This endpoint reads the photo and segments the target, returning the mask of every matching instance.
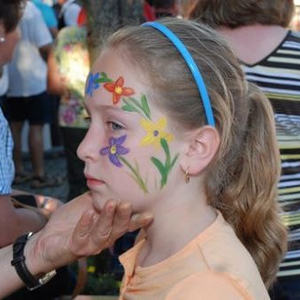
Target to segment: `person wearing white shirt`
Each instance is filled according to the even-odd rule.
[[[20,21],[19,26],[21,34],[21,38],[17,45],[11,62],[9,65],[9,86],[7,94],[8,98],[5,105],[12,132],[15,145],[14,152],[14,159],[16,170],[16,183],[30,179],[29,174],[24,172],[21,154],[21,134],[24,122],[29,120],[29,146],[33,169],[33,178],[32,187],[39,188],[47,186],[53,186],[57,184],[57,179],[45,177],[43,155],[43,125],[51,120],[50,115],[50,101],[46,93],[47,73],[47,66],[46,62],[48,54],[51,48],[52,38],[39,10],[28,0],[23,15]]]
[[[58,0],[58,3],[63,6],[62,7],[59,16],[60,22],[59,27],[72,26],[77,26],[77,21],[79,14],[81,10],[81,6],[78,4],[76,0]]]

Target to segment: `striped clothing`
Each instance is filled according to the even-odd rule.
[[[285,212],[283,215],[284,222],[290,226],[289,240],[293,240],[290,244],[290,250],[300,250],[299,240],[300,242],[300,33],[289,31],[284,39],[278,47],[269,55],[259,62],[253,65],[243,65],[243,68],[249,81],[256,83],[270,100],[274,108],[277,134],[277,138],[279,143],[282,163],[282,175],[279,184],[279,201]],[[279,275],[284,276],[300,274],[300,253],[295,257],[296,252],[289,251],[284,262],[281,266]],[[288,258],[292,256],[291,260]]]
[[[11,186],[14,176],[14,164],[12,158],[13,142],[9,127],[0,107],[0,195],[11,194]]]

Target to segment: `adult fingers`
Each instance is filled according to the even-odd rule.
[[[70,247],[73,254],[80,257],[81,256],[91,255],[95,253],[86,253],[90,249],[86,247],[89,241],[88,240],[90,237],[90,233],[92,229],[95,222],[96,217],[93,210],[89,210],[83,213],[72,234],[71,243]]]
[[[109,241],[109,245],[112,245],[115,241],[117,239],[123,235],[124,233],[128,231],[129,224],[132,212],[132,207],[130,203],[128,202],[122,202],[117,205],[115,215],[113,221],[112,231],[111,232]]]
[[[91,232],[90,231],[91,238],[95,246],[98,250],[96,251],[100,251],[103,249],[107,247],[110,235],[112,231],[113,221],[115,213],[116,207],[116,202],[112,200],[108,200],[105,204],[100,214],[100,215],[97,216],[97,220],[94,225]]]

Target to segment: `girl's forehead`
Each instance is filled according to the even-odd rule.
[[[111,76],[116,76],[117,74],[124,73],[124,72],[131,73],[130,70],[133,69],[129,67],[129,61],[125,59],[127,58],[121,56],[117,51],[111,50],[104,50],[99,56],[96,60],[92,67],[92,71],[95,72],[106,72],[110,73]]]
[[[142,71],[135,67],[133,65],[130,61],[126,56],[122,56],[119,52],[112,50],[104,50],[94,63],[92,67],[91,73],[100,73],[100,74],[104,72],[111,80],[116,81],[121,76],[124,80],[124,84],[133,88],[138,92],[142,92],[146,89],[148,84],[143,80],[140,79],[144,78]]]
[[[110,103],[113,105],[120,105],[124,97],[131,97],[138,98],[144,95],[148,94],[149,85],[144,78],[143,72],[132,65],[124,55],[124,57],[120,55],[115,51],[109,51],[105,50],[96,60],[92,67],[86,83],[86,96],[89,98],[98,98],[105,102]],[[112,103],[110,99],[114,101]]]

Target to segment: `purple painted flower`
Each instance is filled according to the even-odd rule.
[[[100,86],[99,82],[99,77],[100,75],[98,71],[97,73],[93,74],[94,73],[90,73],[87,79],[86,88],[85,90],[86,94],[92,97],[94,90],[99,88]]]
[[[118,138],[114,138],[112,136],[109,140],[109,146],[105,147],[100,150],[100,154],[103,155],[108,155],[111,162],[112,163],[116,166],[118,167],[122,167],[122,165],[119,159],[119,156],[122,155],[129,153],[129,149],[126,148],[122,146],[127,136],[125,135],[122,136]]]

